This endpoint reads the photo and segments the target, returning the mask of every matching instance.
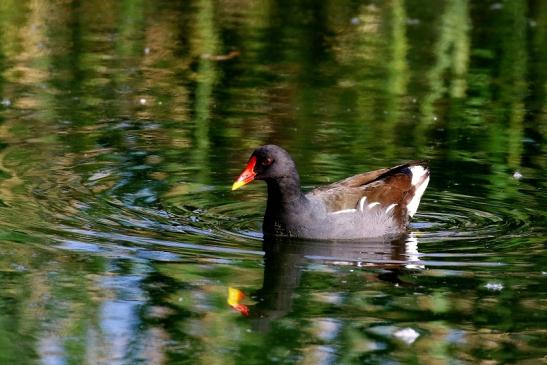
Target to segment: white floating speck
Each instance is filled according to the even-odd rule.
[[[351,20],[351,24],[354,25],[358,25],[360,22],[359,18],[355,17],[354,16]]]
[[[495,3],[490,6],[491,11],[492,10],[499,10],[503,8],[503,4],[501,3]]]
[[[111,175],[111,172],[107,171],[100,171],[95,173],[88,178],[88,181],[94,181],[102,179]]]
[[[141,98],[139,101],[139,102],[141,105],[145,105],[147,101],[145,98]]]
[[[513,175],[512,175],[514,179],[519,180],[524,176],[518,171],[515,171]]]
[[[5,99],[2,99],[1,104],[6,107],[7,107],[11,105],[11,100],[7,98],[3,98]]]
[[[147,47],[145,48],[144,49],[144,54],[147,55],[150,53],[150,49],[151,48]]]
[[[409,345],[415,342],[416,340],[420,335],[417,331],[411,328],[405,328],[399,330],[394,333],[394,336],[406,343],[408,345]]]
[[[504,287],[502,283],[492,282],[490,282],[484,285],[485,288],[492,291],[501,291]]]
[[[13,263],[12,268],[17,272],[23,272],[27,271],[27,269],[24,265],[14,264]]]

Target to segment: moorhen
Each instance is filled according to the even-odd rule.
[[[277,145],[263,145],[253,152],[244,170],[233,184],[233,191],[254,180],[264,180],[267,184],[268,194],[266,211],[263,222],[263,231],[266,236],[285,236],[312,239],[353,239],[378,237],[404,233],[409,220],[416,212],[421,198],[428,184],[430,172],[425,161],[414,161],[393,167],[362,173],[303,194],[300,187],[300,179],[294,162],[289,153]]]

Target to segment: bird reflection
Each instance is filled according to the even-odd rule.
[[[300,283],[303,270],[310,261],[333,265],[344,265],[380,269],[376,275],[377,279],[399,285],[410,285],[400,279],[400,274],[423,268],[418,260],[417,240],[412,234],[394,239],[359,241],[309,241],[281,239],[272,237],[264,240],[263,247],[265,254],[265,264],[262,288],[250,295],[257,303],[249,306],[248,313],[257,331],[268,331],[271,321],[282,317],[291,312],[294,294]]]

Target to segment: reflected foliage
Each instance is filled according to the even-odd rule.
[[[538,0],[490,1],[452,0],[425,2],[416,0],[370,1],[145,1],[85,1],[0,1],[0,364],[176,364],[194,362],[213,364],[266,363],[507,363],[544,361],[547,329],[545,256],[547,165],[547,2]],[[410,235],[400,241],[367,243],[262,242],[259,230],[265,191],[259,184],[231,194],[230,184],[256,146],[267,143],[281,144],[295,157],[305,188],[326,183],[366,170],[389,166],[410,159],[428,159],[432,167],[432,181]],[[243,292],[250,316],[242,316],[226,303],[230,286]]]

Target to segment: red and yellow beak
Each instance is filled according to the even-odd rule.
[[[254,180],[256,173],[255,174],[254,169],[256,162],[256,157],[252,156],[249,161],[247,165],[243,171],[240,175],[236,180],[232,186],[232,190],[235,190],[245,185]]]

